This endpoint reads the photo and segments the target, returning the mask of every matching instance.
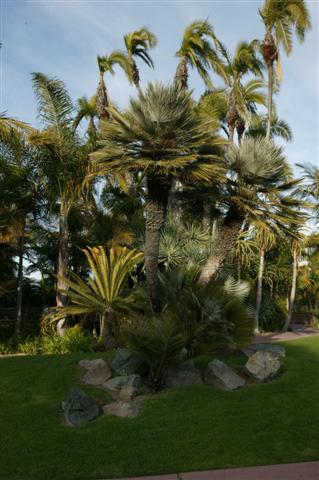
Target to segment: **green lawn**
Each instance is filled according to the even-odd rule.
[[[254,465],[319,460],[319,337],[313,337],[284,344],[288,354],[283,375],[273,384],[252,386],[232,393],[217,390],[211,386],[189,387],[163,394],[145,404],[144,408],[139,417],[133,420],[110,417],[101,418],[81,429],[74,429],[63,425],[60,419],[59,407],[78,375],[77,360],[84,357],[97,357],[101,354],[30,357],[10,357],[0,359],[0,478],[7,480],[86,480],[115,477]]]

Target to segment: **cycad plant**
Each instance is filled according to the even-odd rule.
[[[274,65],[276,62],[280,70],[280,47],[282,47],[287,55],[292,54],[292,39],[294,30],[300,42],[304,40],[306,31],[310,29],[311,23],[309,12],[305,0],[264,0],[264,4],[260,12],[265,28],[265,36],[262,43],[261,48],[264,61],[268,70],[268,107],[267,138],[270,138],[272,117],[273,117],[273,102],[274,80]]]
[[[197,112],[190,93],[175,85],[165,86],[159,83],[149,85],[144,94],[137,99],[131,99],[129,110],[123,114],[111,109],[113,121],[102,127],[100,147],[92,156],[93,165],[97,174],[103,175],[108,173],[143,172],[147,183],[145,247],[145,265],[150,297],[155,312],[159,310],[159,304],[157,292],[158,280],[157,275],[160,237],[165,221],[168,199],[173,179],[199,184],[219,179],[225,173],[219,157],[213,151],[213,147],[224,141],[216,135],[215,123],[202,118]]]
[[[225,66],[218,53],[218,49],[220,44],[215,34],[212,26],[206,21],[195,21],[185,29],[180,47],[176,54],[179,60],[175,76],[175,81],[183,88],[188,88],[189,67],[196,69],[203,80],[207,88],[212,88],[212,83],[209,74],[209,70],[211,69],[220,76],[225,77]]]
[[[124,312],[128,310],[132,301],[132,296],[124,292],[128,276],[132,273],[136,265],[141,262],[143,258],[143,254],[135,250],[130,250],[125,247],[117,247],[111,248],[107,254],[103,247],[88,247],[83,251],[87,259],[90,271],[90,277],[85,281],[79,276],[70,271],[68,273],[70,278],[64,277],[63,282],[68,288],[67,292],[61,292],[68,295],[69,299],[69,303],[67,306],[59,307],[49,314],[50,321],[57,321],[69,316],[80,315],[84,315],[94,313],[101,315],[101,324],[100,335],[107,344],[111,344],[112,332],[112,325],[115,315],[120,312]]]

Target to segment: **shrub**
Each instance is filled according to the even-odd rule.
[[[41,341],[39,337],[28,337],[28,338],[18,344],[18,351],[25,354],[30,355],[37,355],[42,353],[42,348]]]
[[[79,326],[76,326],[71,328],[67,329],[65,335],[61,337],[52,332],[44,333],[41,339],[42,349],[42,353],[53,354],[59,354],[81,352],[88,352],[93,351],[93,347],[94,339],[90,336],[85,333]]]
[[[16,353],[17,349],[17,347],[16,343],[13,339],[9,339],[2,342],[0,342],[0,355],[5,355],[12,354]]]

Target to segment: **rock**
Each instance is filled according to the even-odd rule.
[[[131,402],[122,401],[120,400],[121,401],[114,402],[110,404],[104,405],[102,409],[104,414],[107,415],[113,415],[125,418],[134,418],[138,415],[139,411],[139,406]]]
[[[116,355],[112,361],[111,366],[114,372],[119,375],[126,375],[137,374],[142,376],[148,373],[149,368],[146,362],[137,354],[127,349],[123,348],[117,351]]]
[[[88,395],[80,389],[72,388],[70,392],[69,396],[64,404],[64,412],[66,423],[71,426],[78,427],[82,426],[98,417],[101,411],[100,406],[96,400]]]
[[[215,359],[209,363],[207,367],[206,375],[205,379],[207,383],[216,383],[228,390],[233,390],[241,388],[245,385],[245,380],[240,376],[232,369],[223,362],[217,359]]]
[[[251,356],[250,356],[248,360],[245,365],[245,370],[247,374],[257,382],[261,383],[269,381],[275,378],[280,372],[282,367],[280,359],[269,352],[258,351]]]
[[[124,386],[129,386],[133,389],[135,394],[141,386],[142,384],[142,380],[140,375],[131,374],[133,375],[131,375],[125,375],[119,376],[112,378],[104,383],[101,388],[103,388],[111,392],[112,393],[116,393],[117,395]]]
[[[248,357],[252,356],[252,355],[258,351],[261,351],[270,353],[277,357],[284,357],[286,356],[286,352],[285,348],[280,345],[275,344],[259,343],[257,344],[252,344],[242,350],[244,354]]]
[[[112,376],[112,372],[110,367],[107,362],[101,359],[96,360],[88,361],[83,360],[79,362],[79,365],[87,369],[85,374],[82,379],[83,383],[91,385],[99,386],[106,382]]]
[[[201,376],[200,370],[196,368],[193,361],[188,361],[182,363],[173,369],[169,369],[164,377],[164,380],[166,387],[171,388],[182,386],[194,385],[203,383]]]
[[[123,401],[129,401],[133,398],[136,393],[136,388],[131,385],[125,385],[120,389],[119,394],[119,399]]]

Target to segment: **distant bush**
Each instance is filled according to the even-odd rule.
[[[17,352],[17,347],[16,342],[12,339],[8,339],[10,340],[7,340],[0,342],[0,355],[4,355],[13,354]]]

